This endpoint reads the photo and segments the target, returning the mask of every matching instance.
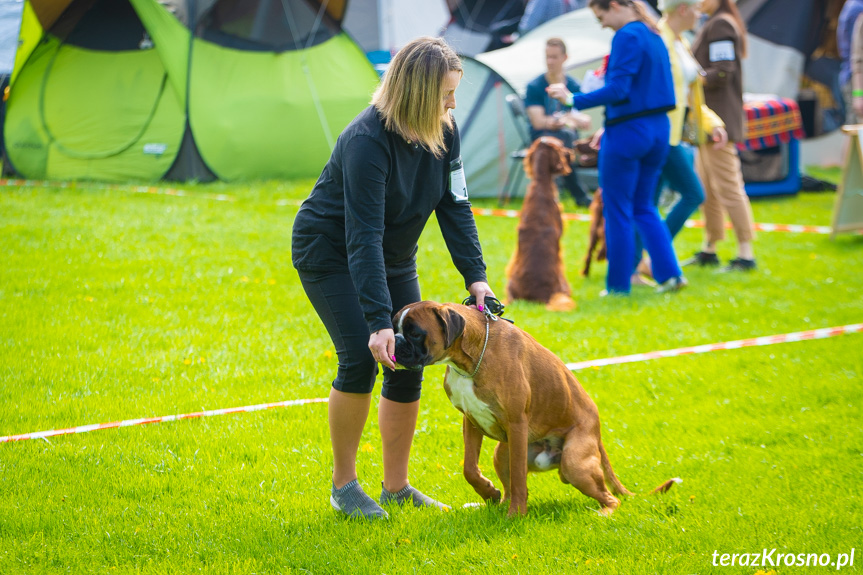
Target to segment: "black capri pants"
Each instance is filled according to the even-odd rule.
[[[323,323],[335,347],[338,358],[338,372],[331,386],[342,392],[364,394],[372,392],[378,371],[378,365],[368,347],[370,335],[351,276],[348,272],[314,273],[300,271],[299,276],[303,287],[313,307]],[[392,402],[410,403],[420,399],[423,376],[421,371],[398,370],[394,372],[385,367],[381,395]],[[394,311],[421,300],[418,274],[413,271],[408,274],[387,278],[387,284]]]

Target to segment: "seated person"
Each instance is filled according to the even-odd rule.
[[[578,137],[577,128],[586,129],[590,127],[590,117],[584,114],[572,114],[570,109],[548,95],[545,91],[549,85],[559,83],[565,84],[570,92],[578,93],[580,88],[576,80],[564,73],[564,63],[567,59],[566,46],[560,38],[549,38],[546,44],[546,60],[547,72],[539,76],[527,85],[525,100],[525,107],[530,126],[531,139],[535,140],[540,137],[549,136],[560,139],[566,147],[572,148]],[[567,189],[578,206],[585,207],[590,204],[590,198],[578,181],[575,170],[568,175],[562,177],[562,187]]]

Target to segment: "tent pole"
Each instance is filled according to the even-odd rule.
[[[316,89],[306,58],[305,49],[300,51],[302,67],[312,98],[317,113],[329,147],[331,152],[334,148],[335,143]],[[328,4],[329,0],[324,0],[321,4],[314,25],[310,31],[308,43],[306,49],[311,45],[311,40],[315,35],[320,25],[325,9]],[[285,14],[292,31],[295,41],[298,37],[298,32],[295,25],[290,8],[286,2],[288,0],[281,0]]]

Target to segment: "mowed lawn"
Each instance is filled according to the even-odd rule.
[[[480,500],[462,477],[461,417],[442,392],[443,367],[427,368],[411,471],[411,484],[454,507],[450,513],[391,508],[389,521],[369,524],[338,518],[329,506],[331,461],[325,404],[320,403],[0,444],[0,573],[259,573],[730,573],[827,573],[838,566],[787,566],[779,555],[825,555],[851,573],[863,565],[863,411],[863,332],[824,339],[723,351],[581,370],[575,374],[600,408],[604,441],[618,476],[634,493],[610,519],[597,515],[598,504],[559,482],[556,472],[529,476],[529,516],[508,521],[503,507],[462,508]],[[100,185],[0,187],[0,436],[123,420],[326,396],[336,367],[332,346],[306,300],[290,262],[290,229],[298,205],[313,182],[172,186],[188,195],[148,194]],[[570,221],[564,239],[569,277],[579,309],[554,315],[539,305],[516,302],[505,313],[567,363],[863,322],[863,236],[760,232],[756,243],[758,272],[726,275],[707,269],[687,270],[690,288],[672,296],[636,288],[630,298],[599,298],[606,266],[597,264],[589,280],[579,277],[588,224]],[[419,268],[425,298],[457,302],[467,295],[432,218],[420,245]],[[753,201],[756,222],[830,225],[835,193],[819,193]],[[516,219],[476,217],[493,288],[503,296],[505,266],[514,248]],[[360,447],[359,478],[368,493],[378,496],[382,477],[380,442],[374,406]],[[686,228],[675,242],[680,258],[697,251],[703,232]],[[646,491],[673,476],[684,480],[665,495],[649,496]],[[492,441],[485,442],[481,466],[493,480]],[[723,261],[735,256],[732,236],[719,247]],[[738,554],[734,566],[718,566],[723,554]],[[494,200],[476,200],[476,207],[495,207]],[[755,567],[753,554],[770,554]]]

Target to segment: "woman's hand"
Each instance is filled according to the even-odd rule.
[[[395,347],[394,330],[388,328],[379,330],[371,334],[369,341],[368,346],[375,360],[391,370],[396,370],[394,351]]]
[[[476,305],[472,306],[480,311],[484,311],[484,304],[486,296],[492,297],[496,297],[488,284],[484,282],[475,282],[468,287],[468,292],[476,298]]]
[[[728,141],[728,137],[727,133],[723,127],[717,125],[713,130],[711,135],[714,149],[720,149],[726,145]]]

